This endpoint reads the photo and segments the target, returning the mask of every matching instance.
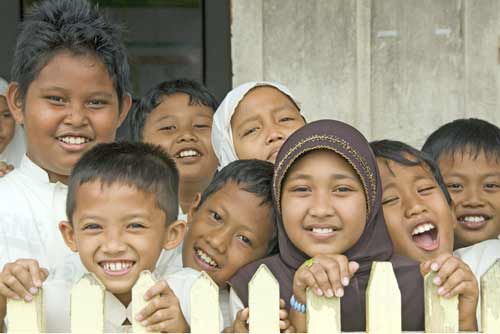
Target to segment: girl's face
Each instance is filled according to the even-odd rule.
[[[285,140],[296,130],[305,125],[305,122],[301,115],[299,110],[290,98],[274,87],[266,86],[255,88],[248,92],[238,106],[231,120],[231,126],[235,151],[239,159],[256,159],[268,161],[274,163],[278,152]]]
[[[364,190],[358,176],[350,164],[338,154],[328,150],[318,150],[307,154],[299,159],[290,169],[283,184],[281,200],[282,217],[285,230],[289,238],[296,247],[310,257],[322,254],[343,254],[358,241],[365,227],[367,216],[366,200]]]
[[[13,137],[15,130],[15,122],[8,108],[7,103],[5,97],[0,96],[0,153],[3,152]]]

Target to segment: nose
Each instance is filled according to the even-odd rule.
[[[407,196],[407,198],[402,198],[405,202],[405,215],[408,219],[412,217],[417,216],[427,211],[426,207],[420,198],[413,196]]]
[[[177,142],[179,143],[186,142],[196,142],[198,141],[198,137],[194,133],[192,128],[187,128],[189,129],[182,130],[179,134],[177,138]]]
[[[104,239],[101,247],[102,251],[108,254],[119,254],[126,251],[126,244],[123,240],[120,233],[117,231],[108,231],[108,232],[104,234]]]
[[[334,216],[336,212],[334,206],[329,197],[329,193],[323,192],[318,192],[317,195],[312,198],[312,204],[309,210],[309,214],[313,217],[318,218],[326,218]]]
[[[484,205],[480,195],[480,190],[474,187],[468,186],[470,187],[465,187],[461,203],[464,207],[480,207]],[[461,201],[456,201],[459,202]]]
[[[65,123],[74,127],[78,127],[83,126],[88,124],[88,116],[86,108],[84,105],[82,105],[74,103],[70,105],[67,115],[65,119]]]
[[[226,227],[221,227],[223,228],[216,229],[211,232],[207,234],[206,238],[207,242],[210,246],[212,248],[221,254],[225,254],[227,250],[229,244],[231,240],[232,231]]]
[[[284,140],[285,139],[285,135],[279,125],[275,124],[274,124],[268,129],[266,137],[266,144],[270,144],[280,140]]]

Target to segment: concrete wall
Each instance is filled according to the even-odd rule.
[[[0,41],[0,76],[7,80],[10,80],[10,70],[12,65],[13,53],[15,46],[18,29],[20,21],[20,14],[19,1],[15,0],[0,0],[0,30],[1,34]]]
[[[500,125],[500,0],[318,0],[310,1],[288,0],[231,0],[231,12],[233,86],[251,80],[270,80],[285,83],[300,98],[307,119],[333,118],[345,121],[357,127],[370,139],[390,138],[403,140],[419,147],[428,134],[445,122],[462,117],[480,117]]]

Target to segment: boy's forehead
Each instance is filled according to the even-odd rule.
[[[382,178],[382,182],[388,178],[392,179],[400,177],[404,174],[417,177],[421,176],[428,177],[434,179],[434,176],[429,166],[424,162],[420,162],[414,165],[407,165],[400,163],[396,161],[383,158],[377,158],[377,161]],[[411,161],[415,161],[413,157],[413,160],[409,154],[407,158]]]

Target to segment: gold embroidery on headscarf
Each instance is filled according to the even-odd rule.
[[[367,220],[370,218],[372,210],[376,200],[376,182],[374,173],[364,158],[345,140],[334,136],[320,135],[314,135],[303,139],[290,149],[281,161],[275,168],[276,170],[275,174],[279,174],[280,170],[284,169],[278,184],[273,184],[275,194],[277,194],[276,199],[278,212],[281,212],[281,185],[287,171],[297,158],[301,157],[306,152],[319,149],[326,149],[331,150],[340,155],[353,167],[360,178],[364,189],[367,200]],[[341,146],[344,150],[348,151],[361,166],[365,173],[361,173],[356,165],[351,160],[351,158],[340,152],[331,146],[321,145],[312,146],[301,150],[298,153],[294,151],[300,150],[300,147],[310,141],[319,141],[324,140],[331,141],[336,146]],[[283,165],[292,154],[295,154],[295,158],[289,161],[286,166]],[[364,175],[368,176],[369,188],[366,182]]]

